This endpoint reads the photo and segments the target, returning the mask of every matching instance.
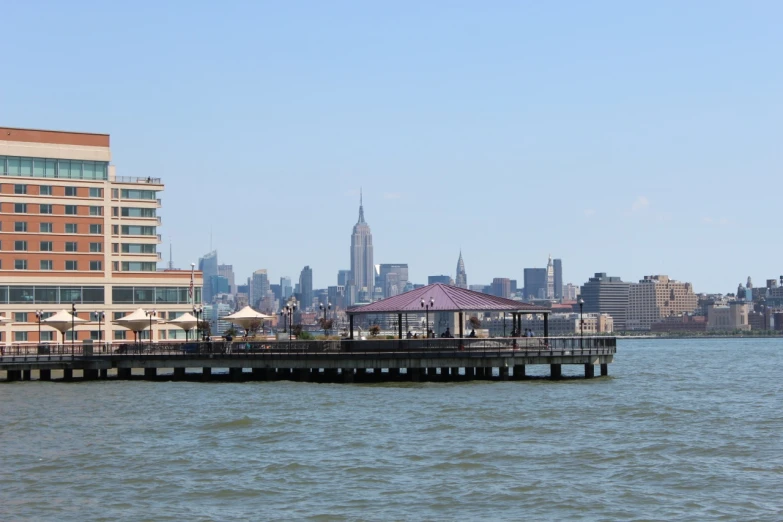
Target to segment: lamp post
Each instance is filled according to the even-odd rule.
[[[580,349],[584,348],[583,347],[583,308],[584,302],[581,296],[578,302],[580,310]]]
[[[325,307],[323,303],[319,304],[319,308],[323,311],[323,318],[324,334],[326,337],[326,327],[325,329],[326,321],[327,311],[331,309],[332,304],[329,301]]]
[[[152,325],[152,321],[156,314],[156,310],[149,310],[145,312],[148,317],[149,317],[150,329],[149,342],[150,350],[152,349],[153,334]]]
[[[200,325],[200,321],[199,317],[203,312],[203,307],[200,305],[194,305],[193,307],[193,311],[195,315],[197,320],[196,329],[197,330],[196,335],[196,341],[199,342],[200,340],[200,331],[201,333]]]
[[[289,352],[290,350],[292,329],[293,325],[293,315],[296,309],[296,305],[292,303],[285,305],[283,313],[287,316],[289,329],[288,336],[288,340]]]
[[[422,297],[421,302],[421,307],[425,309],[425,328],[427,337],[429,340],[430,336],[429,321],[428,317],[429,311],[434,305],[434,300],[431,296],[428,304]]]
[[[34,313],[37,319],[38,325],[38,344],[40,348],[41,342],[41,322],[43,314],[42,310],[38,310]]]
[[[105,313],[103,312],[99,312],[95,311],[97,312],[93,312],[93,315],[94,319],[98,321],[98,331],[99,335],[98,338],[99,344],[102,344],[102,337],[101,324],[105,317]]]
[[[75,336],[76,338],[75,329],[75,320],[76,310],[75,303],[72,302],[72,327],[71,331],[72,335],[71,343],[72,349],[72,353],[74,352],[75,348]]]

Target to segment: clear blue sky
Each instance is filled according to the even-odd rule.
[[[256,268],[267,268],[273,281],[285,274],[297,279],[303,265],[313,266],[316,287],[335,284],[337,269],[349,267],[350,232],[358,213],[358,189],[363,185],[366,216],[374,234],[375,262],[408,262],[413,281],[425,282],[428,274],[453,273],[462,247],[470,284],[489,283],[494,276],[522,279],[523,267],[544,266],[548,253],[563,259],[565,281],[580,283],[599,270],[631,280],[658,273],[694,283],[695,291],[731,291],[750,274],[756,284],[783,273],[779,201],[783,190],[783,30],[783,3],[777,2],[228,2],[28,2],[4,4],[0,125],[110,133],[118,175],[163,177],[165,184],[162,234],[173,240],[175,264],[186,267],[209,249],[210,225],[221,262],[233,264],[240,281]]]

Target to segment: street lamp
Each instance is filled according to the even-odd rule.
[[[578,302],[580,310],[580,349],[584,348],[583,347],[583,310],[584,300],[580,297]]]
[[[149,317],[150,327],[150,351],[152,348],[153,334],[152,325],[152,321],[156,314],[156,310],[149,310],[145,312],[148,317]]]
[[[76,338],[75,329],[75,321],[76,309],[75,304],[76,303],[72,302],[72,327],[71,331],[72,335],[71,344],[72,348],[72,352],[74,352],[75,346],[75,336]]]
[[[429,338],[430,334],[428,314],[430,309],[434,306],[434,300],[431,296],[427,304],[423,298],[421,300],[421,307],[425,309],[425,327],[427,334],[427,338]]]
[[[102,337],[101,324],[105,317],[105,313],[103,312],[99,312],[95,311],[97,312],[93,312],[93,315],[94,319],[98,321],[98,331],[99,335],[98,338],[99,344],[102,344]]]
[[[41,322],[43,314],[42,310],[38,310],[34,313],[37,319],[38,325],[38,344],[40,347],[41,343]]]
[[[319,307],[323,312],[323,318],[324,334],[326,337],[326,327],[325,329],[327,311],[331,309],[332,304],[329,301],[325,307],[323,303],[319,303]]]
[[[197,320],[196,329],[197,330],[196,341],[199,342],[200,340],[200,335],[201,331],[200,326],[200,321],[199,317],[203,312],[203,307],[200,305],[194,305],[193,307],[193,311],[195,315]]]
[[[289,349],[290,351],[291,338],[293,323],[293,315],[296,309],[296,304],[290,303],[285,306],[283,312],[280,313],[287,316],[289,328],[288,335],[288,341]]]

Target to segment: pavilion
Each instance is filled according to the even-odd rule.
[[[465,337],[465,312],[494,312],[511,313],[513,320],[513,330],[517,331],[521,330],[521,315],[541,314],[544,318],[544,337],[548,337],[548,318],[552,309],[477,292],[451,285],[436,283],[366,305],[348,309],[350,338],[353,339],[354,316],[372,314],[398,314],[399,339],[403,339],[403,327],[402,316],[407,313],[440,312],[451,312],[459,314],[459,338]]]

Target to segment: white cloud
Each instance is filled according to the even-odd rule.
[[[644,196],[639,196],[634,202],[631,208],[633,212],[641,211],[649,207],[650,204],[648,199]]]

